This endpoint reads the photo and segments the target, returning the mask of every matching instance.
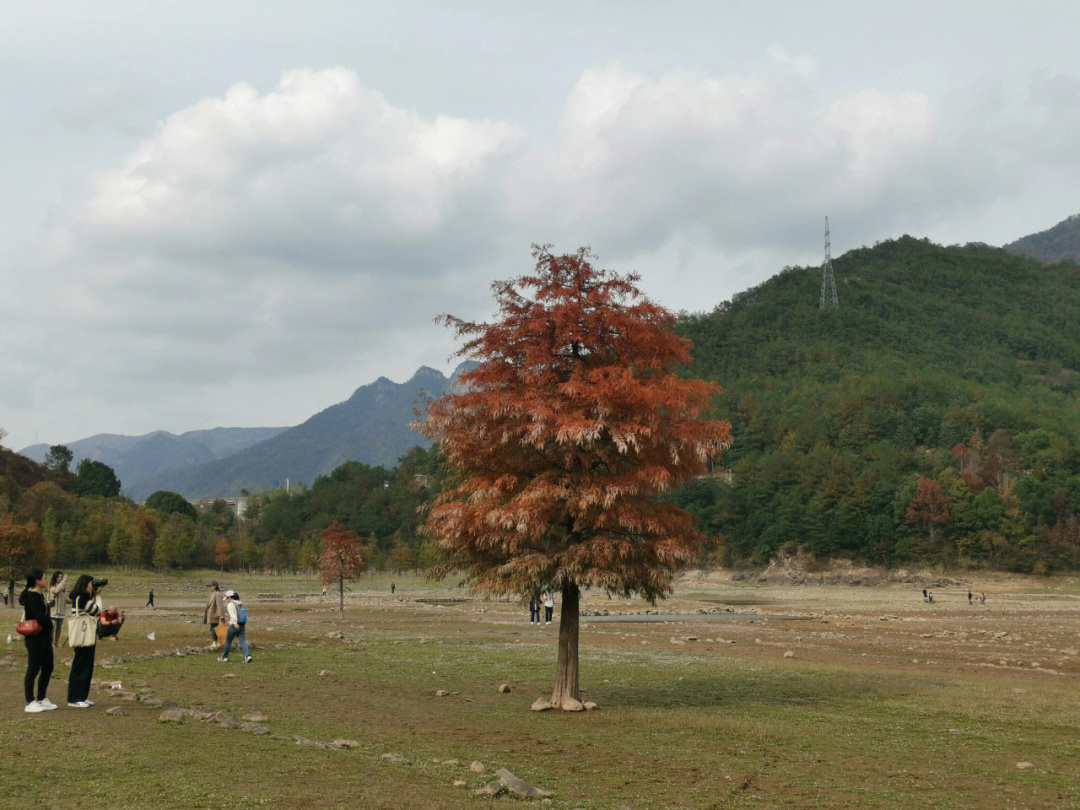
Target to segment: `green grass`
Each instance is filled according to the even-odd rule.
[[[138,659],[152,651],[203,641],[203,628],[186,623],[192,611],[172,610],[134,617],[122,640],[98,651],[138,658],[96,676],[150,684],[157,696],[187,707],[208,706],[236,713],[265,712],[276,739],[193,721],[177,726],[156,723],[157,710],[129,704],[126,717],[103,717],[107,696],[91,712],[59,711],[30,718],[21,713],[22,650],[11,650],[16,666],[0,670],[0,746],[11,754],[0,763],[0,783],[9,806],[64,803],[78,796],[87,807],[482,807],[489,803],[470,792],[488,780],[467,772],[471,760],[502,768],[554,793],[555,806],[598,808],[889,807],[931,808],[1066,807],[1080,803],[1080,700],[1072,676],[1030,684],[1020,678],[892,669],[855,662],[823,663],[699,652],[662,647],[670,628],[634,626],[651,641],[648,647],[619,646],[615,637],[586,626],[582,636],[582,683],[601,711],[575,715],[528,712],[531,700],[549,691],[553,672],[553,632],[523,627],[509,607],[479,615],[474,604],[447,609],[388,604],[348,610],[344,642],[324,638],[338,624],[330,607],[254,607],[250,640],[256,644],[254,664],[218,664],[212,654]],[[356,751],[325,750],[298,746],[295,736],[326,742],[344,736],[361,742]],[[400,753],[408,762],[396,765],[378,758],[385,752]],[[55,702],[64,694],[62,681],[49,690]],[[468,781],[468,791],[451,787],[454,777]],[[158,641],[150,642],[142,631],[154,626]],[[496,692],[504,681],[513,687],[509,695]],[[1031,770],[1017,770],[1019,760],[1033,763]],[[431,761],[459,758],[456,767]]]

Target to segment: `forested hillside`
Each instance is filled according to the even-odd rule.
[[[1050,266],[986,246],[944,247],[908,237],[847,253],[834,261],[841,309],[819,310],[820,268],[790,268],[705,315],[686,318],[679,328],[694,341],[694,362],[689,372],[724,384],[717,410],[732,421],[734,441],[715,477],[691,483],[673,496],[698,514],[705,531],[721,537],[729,559],[767,560],[784,544],[801,545],[818,556],[845,555],[883,563],[917,560],[946,560],[1039,569],[1080,564],[1080,328],[1080,272],[1075,265]]]

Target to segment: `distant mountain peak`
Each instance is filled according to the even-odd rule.
[[[1050,264],[1065,261],[1080,263],[1080,212],[1070,216],[1047,230],[1025,236],[1004,246],[1005,250]]]

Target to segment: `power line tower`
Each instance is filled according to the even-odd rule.
[[[826,216],[825,225],[825,255],[822,269],[823,273],[819,309],[838,308],[838,299],[830,252],[830,234],[828,220]]]

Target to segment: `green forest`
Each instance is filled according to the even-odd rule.
[[[729,565],[762,565],[783,549],[802,549],[823,560],[839,556],[877,564],[938,563],[1041,573],[1080,567],[1080,269],[1070,263],[1048,265],[984,245],[942,246],[906,237],[849,252],[834,261],[840,309],[818,309],[821,268],[789,268],[705,314],[680,316],[676,328],[694,342],[693,361],[684,372],[723,384],[714,414],[732,422],[733,442],[715,469],[666,496],[695,514],[708,539],[705,559]],[[32,557],[66,566],[110,563],[163,569],[197,566],[299,570],[316,566],[319,531],[337,523],[361,535],[369,569],[427,568],[436,552],[417,532],[419,509],[442,485],[444,474],[435,451],[414,449],[393,470],[348,462],[301,491],[251,494],[243,520],[222,500],[197,510],[174,493],[156,493],[143,506],[117,494],[121,483],[94,462],[67,473],[62,455],[50,469],[0,450],[0,565],[10,572]]]

